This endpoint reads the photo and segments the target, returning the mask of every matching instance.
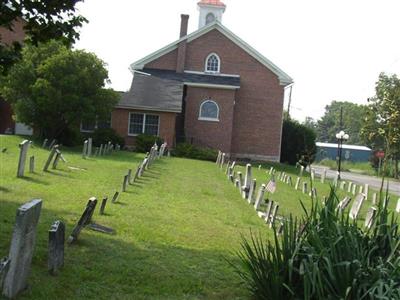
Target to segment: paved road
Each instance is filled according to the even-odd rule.
[[[381,179],[377,177],[348,172],[341,172],[341,176],[343,180],[352,181],[359,184],[363,184],[367,183],[370,187],[374,189],[379,190],[381,186]],[[321,166],[311,166],[315,171],[316,175],[321,176],[325,169],[327,170],[327,177],[331,179],[335,177],[337,172],[333,170],[329,170],[328,168]],[[396,195],[400,196],[400,182],[396,181],[389,181],[389,188],[390,192]]]

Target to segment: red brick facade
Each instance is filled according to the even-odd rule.
[[[141,110],[125,109],[116,108],[112,113],[111,122],[111,126],[117,133],[119,135],[124,138],[127,146],[133,146],[135,142],[135,136],[129,134],[129,114],[137,112],[138,113],[144,113],[159,116],[159,135],[163,140],[167,142],[170,147],[173,147],[175,142],[175,129],[176,115],[175,113],[163,112],[145,111]]]
[[[215,29],[186,44],[185,70],[204,72],[206,58],[211,53],[217,53],[221,60],[221,73],[240,75],[241,86],[237,91],[208,88],[198,88],[188,87],[186,99],[185,133],[188,138],[193,138],[194,143],[217,148],[238,157],[265,160],[279,160],[280,154],[284,92],[284,88],[280,83],[278,77],[274,73],[224,35]],[[198,120],[198,113],[202,100],[211,97],[220,107],[220,122],[210,122]],[[144,67],[161,69],[176,70],[178,50],[174,50],[149,63]]]

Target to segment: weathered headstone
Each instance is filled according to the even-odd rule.
[[[5,277],[9,269],[10,263],[11,262],[9,258],[7,257],[0,259],[0,291],[2,287]]]
[[[363,191],[366,197],[366,199],[368,199],[369,193],[369,185],[366,183],[364,186],[364,191]]]
[[[29,171],[30,173],[34,173],[34,168],[35,162],[34,164],[35,158],[36,157],[32,156],[30,158],[29,169]]]
[[[397,202],[396,211],[398,213],[400,213],[400,197]]]
[[[126,192],[128,181],[129,179],[129,175],[125,175],[123,181],[122,188],[122,192]]]
[[[56,146],[55,144],[51,149],[51,151],[47,160],[43,169],[43,171],[47,171],[54,157],[54,155],[55,155],[58,148],[57,144]]]
[[[222,169],[224,165],[225,161],[226,154],[224,153],[223,152],[220,164],[220,168]]]
[[[337,209],[340,213],[344,213],[343,212],[347,207],[350,203],[351,202],[351,198],[349,197],[345,197],[344,199],[340,201],[337,207]]]
[[[64,266],[64,252],[65,230],[65,226],[63,222],[59,221],[55,221],[52,225],[49,231],[48,255],[48,269],[51,275],[56,275],[59,269]]]
[[[221,160],[222,153],[219,149],[218,151],[218,156],[217,154],[216,164],[219,165]]]
[[[261,204],[264,199],[264,197],[266,186],[265,184],[262,184],[260,188],[254,205],[254,209],[257,210],[259,209]]]
[[[340,184],[340,189],[343,190],[345,189],[346,182],[344,181],[343,180]]]
[[[3,294],[5,297],[13,299],[23,290],[27,287],[27,282],[30,271],[33,254],[35,246],[37,226],[41,212],[42,200],[38,199],[34,199],[18,208],[11,243],[9,255],[10,265],[3,284]]]
[[[55,169],[57,168],[59,161],[61,157],[61,152],[58,150],[56,150],[56,154],[55,159],[54,159],[52,168]]]
[[[377,210],[375,207],[370,207],[367,213],[364,225],[366,228],[370,229],[373,223],[376,216]]]
[[[259,165],[258,168],[258,170],[261,170],[261,167],[263,166]]]
[[[85,158],[87,157],[88,147],[88,140],[85,140],[84,143],[82,153],[82,158],[86,159]]]
[[[247,164],[246,166],[246,170],[244,182],[242,194],[242,198],[245,199],[247,199],[250,188],[250,186],[252,182],[252,168],[251,164]]]
[[[225,172],[225,173],[229,178],[229,171],[231,163],[232,162],[228,161]]]
[[[243,176],[241,172],[239,172],[237,173],[238,177],[239,186],[238,186],[240,191],[241,191],[243,184]]]
[[[24,176],[25,166],[27,154],[30,144],[31,143],[27,140],[25,140],[19,144],[20,151],[19,160],[18,164],[17,177],[22,177]]]
[[[305,194],[307,194],[307,182],[303,182],[302,192]]]
[[[360,186],[359,189],[359,193],[363,193],[363,186]]]
[[[277,214],[279,208],[279,204],[278,203],[274,203],[274,206],[271,214],[269,220],[269,226],[271,229],[274,224]]]
[[[298,190],[300,183],[300,177],[297,177],[295,186],[295,190]]]
[[[271,165],[269,172],[269,175],[272,175],[274,169]]]
[[[93,142],[92,138],[89,138],[88,140],[87,151],[87,155],[88,157],[92,156],[92,150]]]
[[[347,193],[348,192],[349,194],[352,190],[352,188],[353,182],[349,182],[348,185]]]
[[[256,179],[252,179],[252,183],[251,183],[248,195],[248,203],[250,204],[254,204],[254,194],[256,189],[256,185],[257,185]]]
[[[373,193],[372,200],[372,204],[375,205],[377,204],[377,193]]]
[[[132,184],[132,169],[128,169],[128,174],[127,172],[128,180],[128,184]]]
[[[137,181],[135,180],[137,180],[139,176],[140,168],[142,166],[139,165],[136,170],[133,180],[133,183]]]
[[[275,201],[269,200],[267,204],[267,207],[264,219],[267,224],[269,223],[271,215],[273,208],[274,202]]]
[[[361,209],[363,203],[365,199],[365,195],[363,194],[358,194],[355,199],[351,208],[349,215],[350,218],[354,220],[358,218],[357,217]]]
[[[288,176],[287,183],[288,185],[292,186],[293,185],[292,178],[291,176]]]
[[[47,138],[45,139],[44,140],[42,146],[42,148],[46,148],[48,140]]]
[[[104,215],[105,208],[107,203],[108,197],[106,196],[104,196],[102,200],[102,202],[100,208],[100,214],[103,215]]]
[[[312,169],[310,173],[311,179],[313,183],[315,179],[315,170]]]
[[[312,196],[315,200],[317,197],[317,191],[315,187],[314,186],[311,190],[311,198]]]
[[[302,177],[303,175],[304,170],[304,166],[300,166],[300,170],[299,177]]]
[[[119,192],[117,191],[116,191],[112,199],[112,203],[115,203],[117,200],[119,196]]]
[[[98,156],[99,154],[99,147],[97,147],[95,148],[95,152],[94,156]]]
[[[352,194],[355,195],[356,193],[357,185],[355,184],[353,184],[352,190]]]
[[[77,240],[80,233],[84,227],[90,223],[97,204],[97,198],[93,197],[89,199],[89,200],[84,211],[77,224],[74,228],[68,240],[70,244],[76,241]]]

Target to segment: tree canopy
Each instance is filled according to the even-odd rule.
[[[8,75],[2,79],[0,87],[2,94],[6,100],[10,102],[19,121],[30,125],[40,130],[48,137],[58,137],[63,131],[79,124],[81,120],[92,120],[109,117],[111,111],[118,100],[118,94],[112,90],[105,88],[105,84],[108,79],[108,73],[105,67],[105,63],[93,54],[80,50],[73,51],[56,40],[45,44],[40,44],[36,47],[32,45],[25,46],[22,51],[22,59],[11,68]]]

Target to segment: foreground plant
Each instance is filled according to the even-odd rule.
[[[251,234],[250,240],[243,238],[241,251],[237,253],[241,263],[234,267],[256,299],[400,299],[400,244],[399,225],[394,214],[389,212],[387,208],[388,197],[379,204],[377,215],[373,222],[372,227],[368,230],[361,229],[355,221],[350,220],[347,215],[340,214],[336,209],[338,200],[332,188],[331,194],[323,207],[314,201],[309,211],[303,206],[305,216],[300,220],[291,216],[283,221],[283,234],[279,236],[275,227],[273,241],[265,240],[259,235]]]

